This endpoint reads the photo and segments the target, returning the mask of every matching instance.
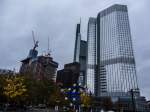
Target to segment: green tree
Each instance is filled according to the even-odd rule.
[[[28,92],[27,90],[28,96],[27,101],[29,102],[26,102],[33,105],[42,104],[40,103],[44,104],[42,103],[46,104],[48,103],[49,97],[52,93],[54,89],[54,85],[53,81],[47,79],[37,80],[33,79],[32,77],[30,78],[31,77],[26,77],[25,81],[26,83],[27,88]]]

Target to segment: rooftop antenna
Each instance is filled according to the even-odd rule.
[[[80,33],[80,37],[81,35],[81,16],[80,19],[80,32],[79,30]],[[82,40],[82,37],[81,38]]]
[[[80,26],[81,24],[81,16],[80,18]]]
[[[35,50],[38,46],[39,41],[37,41],[35,40],[34,31],[32,29],[32,34],[34,45],[33,50]]]
[[[48,39],[48,54],[46,55],[50,56],[50,51],[51,53],[50,49],[50,45],[49,36]]]

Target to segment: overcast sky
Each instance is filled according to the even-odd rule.
[[[143,95],[150,99],[150,39],[150,0],[0,0],[0,68],[4,68],[11,69],[15,68],[19,70],[20,62],[23,58],[27,57],[29,51],[33,46],[33,42],[32,38],[31,31],[34,30],[36,39],[40,41],[38,50],[40,54],[44,53],[47,49],[47,39],[49,35],[53,59],[59,63],[59,68],[62,68],[63,64],[66,63],[72,62],[73,58],[73,54],[75,37],[75,27],[78,22],[82,17],[82,39],[86,40],[87,26],[88,18],[92,16],[92,17],[96,17],[99,12],[104,9],[116,3],[128,5],[129,14],[131,30],[132,34],[135,56],[137,67],[137,73],[139,82],[139,86],[142,94]]]

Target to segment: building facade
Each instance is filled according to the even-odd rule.
[[[76,31],[75,45],[74,52],[74,62],[79,62],[80,50],[81,37],[80,28],[80,24],[77,24]]]
[[[81,40],[80,43],[80,53],[79,57],[80,69],[80,74],[78,82],[83,86],[85,85],[85,82],[86,78],[85,80],[86,76],[86,66],[87,52],[87,42],[83,40]]]
[[[119,97],[115,103],[114,102],[114,106],[113,109],[114,107],[116,111],[129,112],[149,112],[147,108],[146,101],[145,97],[138,97],[134,98],[134,102],[131,97]]]
[[[133,51],[132,43],[131,34],[128,15],[127,6],[123,5],[120,5],[116,4],[104,10],[99,13],[96,19],[95,18],[91,18],[89,19],[88,30],[88,34],[87,36],[88,40],[87,71],[87,83],[86,83],[91,92],[92,92],[97,96],[126,96],[128,92],[132,89],[138,89],[136,70],[135,61]]]
[[[85,80],[86,76],[86,66],[87,52],[87,42],[83,40],[81,40],[81,34],[80,29],[81,25],[79,24],[77,24],[76,33],[75,45],[74,52],[74,62],[76,62],[80,63],[80,75],[78,80],[78,84],[79,82],[83,87],[85,84],[85,82],[86,78]]]
[[[41,80],[45,78],[51,80],[55,81],[56,79],[56,71],[58,67],[58,63],[52,60],[54,59],[49,55],[45,55],[37,56],[38,55],[38,51],[34,49],[31,49],[29,53],[28,57],[21,61],[22,63],[21,67],[20,68],[20,74],[29,75],[30,75],[35,79]]]
[[[89,90],[93,93],[95,93],[96,85],[95,86],[96,78],[96,71],[97,73],[96,68],[97,63],[96,60],[97,62],[96,57],[96,47],[97,43],[95,42],[97,42],[96,37],[96,24],[97,26],[96,22],[96,18],[90,18],[88,24],[87,40],[87,72],[86,70],[87,74],[86,79],[86,84]]]
[[[65,87],[69,88],[67,87],[72,87],[74,83],[75,85],[78,81],[78,80],[80,73],[80,64],[76,62],[72,62],[74,63],[65,64],[64,67],[64,69],[57,71],[56,83],[61,86],[65,88]]]

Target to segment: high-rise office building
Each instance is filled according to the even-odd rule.
[[[129,23],[128,13],[126,5],[120,5],[116,4],[102,11],[98,14],[97,18],[90,18],[89,20],[88,27],[87,40],[88,47],[87,54],[87,72],[86,83],[90,91],[93,93],[97,96],[122,96],[127,95],[128,92],[132,89],[138,89],[136,70],[135,62],[132,45],[131,34]]]
[[[96,57],[96,41],[97,43],[96,38],[96,18],[90,18],[88,23],[88,27],[87,40],[87,45],[88,43],[87,48],[87,72],[86,70],[87,75],[86,80],[86,84],[91,92],[94,93],[95,93],[95,90],[96,86],[95,88],[96,84],[95,86],[96,76],[95,78],[96,74],[96,64],[97,66]]]
[[[80,24],[77,24],[76,31],[75,45],[74,52],[74,62],[79,62],[80,48],[81,37],[80,28]]]
[[[80,82],[83,87],[85,84],[86,69],[86,65],[87,51],[87,42],[83,40],[81,40],[81,35],[80,28],[81,30],[80,26],[82,25],[78,24],[77,23],[76,34],[75,44],[74,55],[74,62],[76,62],[80,63],[80,74],[78,82],[79,84]]]

